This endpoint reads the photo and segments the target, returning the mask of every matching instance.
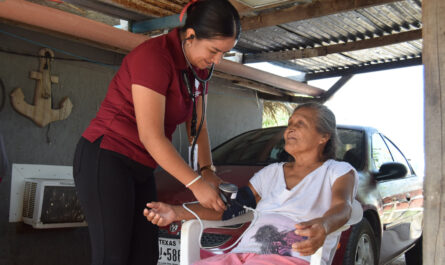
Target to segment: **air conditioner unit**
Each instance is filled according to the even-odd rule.
[[[86,226],[87,224],[77,196],[73,180],[51,179],[25,179],[23,207],[23,211],[22,215],[24,223],[31,225],[35,228],[52,228],[71,227]]]

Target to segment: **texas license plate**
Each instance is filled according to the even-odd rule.
[[[180,241],[179,239],[167,238],[160,237],[159,240],[159,254],[158,265],[179,265],[180,263]]]

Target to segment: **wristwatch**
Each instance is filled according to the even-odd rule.
[[[215,166],[213,164],[209,164],[211,165],[204,166],[200,168],[200,172],[201,172],[208,169],[215,173],[217,172],[215,171],[217,171]]]

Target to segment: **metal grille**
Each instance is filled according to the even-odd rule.
[[[37,185],[37,183],[27,182],[25,184],[24,196],[23,205],[23,211],[22,216],[25,217],[29,218],[33,218],[33,215],[35,203],[35,197]]]
[[[201,245],[205,248],[213,248],[218,247],[230,240],[231,236],[229,235],[219,234],[207,233],[203,233],[203,235],[201,239]]]
[[[85,221],[85,217],[83,213],[74,187],[49,186],[45,186],[43,198],[42,207],[41,220],[43,224],[56,223],[64,223],[81,222]]]

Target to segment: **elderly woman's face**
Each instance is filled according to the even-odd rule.
[[[316,110],[304,107],[294,112],[292,116],[289,118],[288,125],[284,133],[285,147],[284,147],[287,152],[292,155],[293,154],[303,153],[306,151],[312,151],[322,146],[329,140],[329,136],[320,134],[316,129],[316,123],[317,115]]]

